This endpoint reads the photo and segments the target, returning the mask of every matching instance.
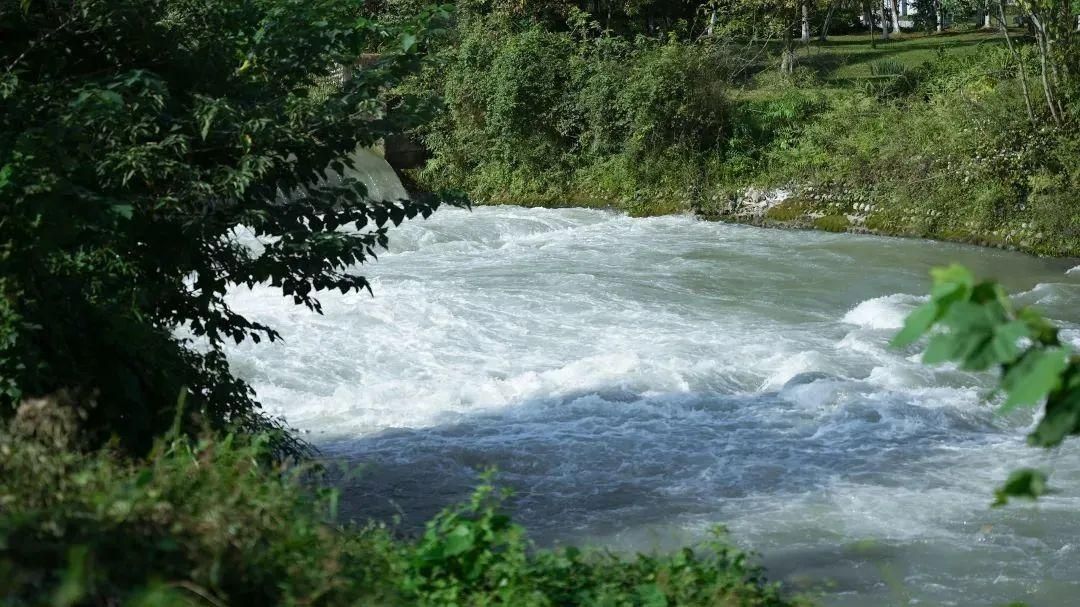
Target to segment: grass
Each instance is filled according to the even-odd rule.
[[[947,32],[939,34],[906,33],[894,36],[888,41],[878,39],[875,47],[871,48],[868,35],[849,35],[835,36],[823,43],[814,41],[799,52],[799,64],[812,68],[824,82],[844,86],[852,81],[872,78],[871,65],[880,61],[887,60],[908,67],[917,67],[943,53],[958,57],[976,55],[988,45],[1001,46],[1004,42],[998,30],[977,30],[965,32]],[[1024,35],[1018,31],[1017,36]]]
[[[914,68],[944,55],[959,58],[975,56],[988,48],[1006,44],[998,29],[988,30],[975,29],[938,33],[906,32],[883,41],[878,34],[875,46],[871,47],[867,34],[832,35],[825,43],[815,40],[797,50],[798,67],[813,74],[811,81],[798,83],[798,88],[804,93],[815,91],[826,96],[841,90],[863,92],[866,81],[882,78],[873,74],[873,67],[885,61],[907,68]],[[775,99],[786,93],[790,85],[786,83],[766,84],[777,79],[776,67],[781,51],[780,43],[774,43],[759,66],[758,75],[750,86],[731,91],[732,98],[743,101],[763,101]],[[1010,30],[1015,39],[1023,38],[1027,33],[1022,30]]]

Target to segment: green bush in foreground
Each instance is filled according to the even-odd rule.
[[[300,480],[313,478],[311,467],[266,469],[266,439],[245,442],[238,439],[160,442],[146,460],[133,460],[105,451],[83,456],[5,433],[0,436],[0,592],[7,605],[299,605],[644,605],[790,606],[745,557],[718,540],[695,550],[685,549],[673,555],[623,559],[612,554],[568,549],[553,552],[532,550],[521,528],[500,512],[501,495],[489,486],[481,487],[469,503],[447,510],[432,521],[417,541],[397,540],[384,526],[348,527],[335,525],[336,495],[333,491],[304,489]]]

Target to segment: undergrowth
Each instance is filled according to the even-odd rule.
[[[268,465],[267,439],[161,440],[146,459],[133,460],[107,450],[84,455],[6,432],[0,436],[0,590],[4,605],[463,605],[547,606],[552,605],[636,606],[695,605],[760,607],[794,605],[763,579],[761,571],[719,536],[699,547],[665,555],[641,555],[631,558],[571,548],[549,551],[533,549],[523,530],[503,512],[504,493],[485,483],[468,503],[447,509],[431,521],[420,539],[402,540],[388,526],[338,524],[336,491],[318,488],[318,471],[309,465]]]
[[[844,50],[823,46],[787,77],[763,60],[747,73],[737,51],[717,41],[639,38],[632,40],[481,18],[461,28],[459,44],[443,52],[443,72],[415,85],[444,96],[448,111],[424,132],[435,157],[419,177],[422,185],[461,188],[480,202],[557,206],[615,206],[638,216],[694,211],[710,217],[725,217],[746,188],[789,188],[806,201],[805,213],[789,220],[830,229],[846,229],[839,221],[815,222],[814,218],[836,213],[827,203],[874,205],[861,227],[885,234],[915,235],[1008,247],[1049,255],[1080,255],[1080,220],[1074,194],[1080,187],[1080,133],[1032,125],[1027,118],[1014,55],[993,37],[942,38],[936,51],[905,51],[905,40],[890,43],[881,59],[864,64],[865,77],[837,80],[827,58]],[[1032,48],[1017,46],[1028,65],[1035,64]],[[912,41],[912,48],[935,44],[931,37]]]

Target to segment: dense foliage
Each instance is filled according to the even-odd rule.
[[[520,528],[502,513],[500,492],[483,486],[468,504],[449,509],[430,522],[423,536],[410,541],[395,539],[387,528],[335,526],[336,495],[333,491],[305,492],[297,482],[316,473],[308,467],[282,468],[269,473],[258,463],[266,458],[266,440],[232,437],[221,440],[170,439],[159,442],[148,458],[137,462],[105,451],[81,456],[32,439],[4,434],[0,436],[0,591],[7,605],[349,605],[666,606],[780,607],[788,604],[747,559],[720,539],[676,554],[625,558],[606,553],[565,549],[552,552],[532,549]]]
[[[1033,125],[1025,116],[1023,94],[1016,80],[1017,70],[1007,49],[989,45],[978,54],[963,58],[944,56],[918,66],[880,65],[880,73],[887,75],[871,82],[866,91],[856,91],[833,97],[825,111],[800,126],[799,134],[786,149],[768,151],[768,166],[753,178],[764,183],[793,184],[804,193],[790,204],[805,204],[828,215],[865,217],[855,227],[895,234],[911,234],[1022,248],[1046,254],[1065,255],[1080,252],[1080,218],[1073,194],[1080,185],[1080,139],[1078,131],[1041,122]],[[873,204],[872,213],[859,209]],[[818,190],[807,197],[808,189]]]
[[[249,387],[231,375],[221,347],[224,341],[275,339],[277,333],[230,310],[224,295],[230,286],[268,283],[298,303],[318,311],[318,291],[365,289],[368,283],[350,268],[369,259],[386,240],[385,227],[434,210],[434,201],[369,201],[358,179],[323,180],[327,166],[344,173],[348,153],[414,123],[416,115],[384,100],[385,91],[417,65],[429,33],[446,13],[439,9],[390,28],[361,17],[354,3],[334,0],[1,0],[0,11],[0,185],[0,418],[11,417],[21,399],[65,391],[70,406],[79,408],[95,444],[115,435],[127,447],[140,452],[173,420],[177,397],[191,392],[184,427],[262,429],[274,423],[258,412]],[[382,59],[341,84],[327,86],[330,76],[375,44],[383,50]],[[236,226],[245,225],[260,247],[239,240]],[[175,328],[183,327],[194,339],[176,338]],[[279,447],[288,448],[293,440],[282,434]]]
[[[787,39],[798,32],[800,3],[731,2],[704,3],[701,15],[712,16],[709,31],[680,28],[626,31],[606,29],[603,15],[571,11],[563,20],[485,5],[463,15],[440,51],[440,66],[405,89],[444,98],[447,110],[419,134],[435,155],[419,179],[427,185],[460,187],[481,201],[552,205],[579,204],[615,205],[637,214],[697,211],[709,216],[768,222],[798,220],[796,224],[963,240],[1057,255],[1080,253],[1080,217],[1071,194],[1080,186],[1077,61],[1074,10],[1059,0],[1008,7],[1008,17],[1051,25],[1003,34],[996,14],[990,30],[894,39],[865,56],[856,50],[870,41],[851,38],[793,49]],[[767,215],[738,213],[741,193],[749,189],[785,188],[796,195]],[[807,31],[816,35],[853,17],[850,3],[808,3]],[[984,5],[945,3],[953,30],[982,25]]]
[[[534,25],[519,28],[498,18],[476,18],[462,25],[460,47],[449,58],[443,86],[447,112],[423,131],[434,154],[427,178],[464,188],[479,199],[556,201],[561,198],[604,199],[616,192],[627,195],[692,177],[677,170],[681,161],[700,155],[716,154],[723,140],[728,118],[722,74],[729,59],[722,48],[689,44],[675,39],[659,41],[642,38],[632,41],[597,35],[586,22],[573,32],[553,32]],[[590,186],[571,190],[584,170],[593,170]]]

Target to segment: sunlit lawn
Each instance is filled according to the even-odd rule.
[[[825,43],[815,42],[800,51],[800,64],[812,67],[826,80],[838,83],[871,77],[871,64],[885,60],[909,66],[916,66],[933,59],[941,53],[956,57],[978,54],[988,47],[1005,44],[998,30],[977,31],[947,32],[939,34],[905,34],[894,36],[889,40],[881,40],[878,31],[875,47],[871,47],[869,34],[833,36]],[[1014,34],[1021,37],[1024,32],[1018,31]]]

